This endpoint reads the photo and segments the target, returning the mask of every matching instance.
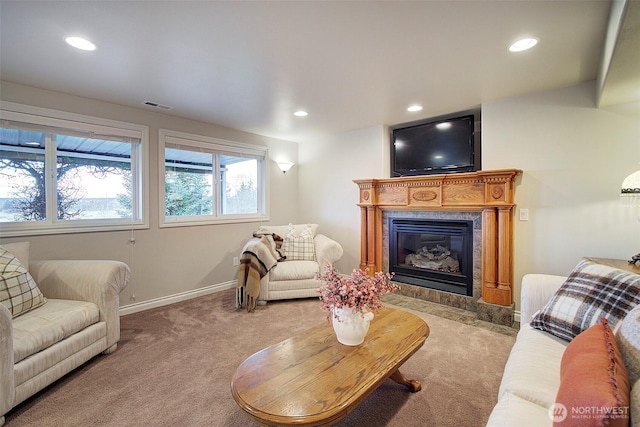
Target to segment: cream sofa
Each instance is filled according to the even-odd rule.
[[[47,299],[46,303],[13,319],[10,311],[0,302],[0,425],[4,424],[5,414],[18,404],[100,353],[110,353],[114,351],[120,338],[119,293],[127,286],[130,275],[129,267],[122,262],[110,261],[74,261],[64,260],[28,262],[28,253],[11,245],[2,245],[10,252],[14,253],[26,267],[41,291]]]
[[[530,323],[535,313],[543,308],[565,281],[568,277],[542,274],[530,274],[523,277],[521,292],[521,327],[505,367],[498,395],[498,403],[493,409],[487,424],[488,427],[541,427],[554,425],[548,409],[554,407],[561,381],[560,368],[563,355],[569,342],[548,333],[531,327]],[[636,388],[631,391],[631,412],[633,412],[640,392],[636,382]],[[639,425],[638,420],[634,423],[632,418],[631,425]]]
[[[327,264],[331,265],[340,260],[343,254],[343,248],[339,243],[322,234],[317,234],[318,224],[298,224],[294,225],[274,226],[262,226],[255,232],[259,234],[274,233],[285,239],[292,227],[295,234],[299,236],[305,228],[310,227],[315,251],[315,260],[286,260],[278,262],[260,281],[260,294],[258,298],[258,304],[272,300],[319,297],[318,289],[321,283],[315,279],[315,275],[324,271]]]

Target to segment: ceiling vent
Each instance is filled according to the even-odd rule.
[[[142,104],[147,106],[165,110],[171,110],[173,107],[165,105],[150,101],[144,101]]]

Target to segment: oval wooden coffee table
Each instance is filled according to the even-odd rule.
[[[399,371],[399,367],[423,345],[429,334],[429,327],[421,318],[406,311],[384,307],[376,313],[363,344],[352,347],[339,344],[331,325],[325,322],[256,353],[245,360],[236,370],[231,383],[232,395],[238,404],[256,424],[267,426],[330,426],[343,418],[382,383],[388,378],[405,385],[414,393],[422,388],[418,381],[406,379]]]

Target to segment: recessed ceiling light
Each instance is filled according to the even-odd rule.
[[[512,52],[518,52],[522,51],[527,50],[533,47],[538,43],[538,39],[534,38],[524,38],[514,42],[511,46],[510,44],[509,50]]]
[[[301,110],[299,110],[293,113],[293,114],[298,117],[304,117],[308,116],[308,112]]]
[[[90,51],[96,50],[96,45],[88,40],[81,37],[74,36],[70,36],[65,38],[65,42],[70,45],[78,49]]]
[[[424,108],[420,105],[412,105],[407,108],[407,111],[412,112],[417,112],[422,110]]]

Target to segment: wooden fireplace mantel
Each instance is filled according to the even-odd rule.
[[[482,297],[485,302],[505,306],[512,305],[513,259],[512,241],[513,237],[514,187],[516,177],[523,171],[515,169],[505,169],[464,173],[378,179],[367,179],[353,180],[359,187],[359,204],[361,211],[361,254],[360,269],[368,269],[370,273],[382,270],[382,214],[383,210],[446,211],[464,212],[473,211],[482,212]]]

